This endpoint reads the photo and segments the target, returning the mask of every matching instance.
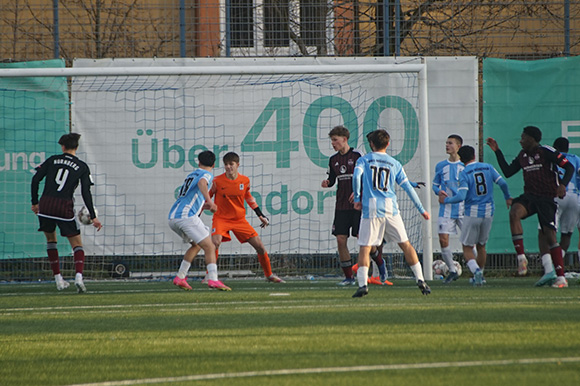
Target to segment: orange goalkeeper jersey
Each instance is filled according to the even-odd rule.
[[[213,197],[218,209],[214,216],[221,219],[234,220],[244,219],[246,215],[246,210],[244,204],[244,199],[253,210],[258,206],[250,191],[249,178],[241,174],[234,180],[228,179],[225,173],[214,178],[210,192],[210,195]]]

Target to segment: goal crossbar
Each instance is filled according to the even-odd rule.
[[[149,75],[160,76],[199,75],[251,75],[314,74],[337,73],[347,74],[362,73],[420,73],[425,71],[425,64],[370,64],[360,65],[297,65],[265,66],[261,65],[251,66],[244,65],[240,66],[180,66],[170,67],[166,66],[160,67],[97,67],[75,68],[44,68],[0,69],[0,77],[61,77],[104,76],[145,76]]]

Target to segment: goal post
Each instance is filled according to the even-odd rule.
[[[147,271],[138,260],[146,256],[152,271],[167,270],[163,263],[150,263],[168,256],[181,257],[186,248],[167,226],[167,213],[175,197],[174,193],[187,173],[197,167],[197,154],[207,148],[217,154],[215,175],[223,173],[222,156],[230,150],[241,155],[240,172],[250,178],[252,193],[271,222],[271,226],[261,230],[252,211],[247,211],[247,218],[258,231],[272,259],[273,267],[289,275],[307,272],[325,274],[339,271],[335,262],[336,242],[331,232],[334,209],[334,189],[321,189],[332,150],[327,133],[336,125],[345,125],[351,132],[350,145],[364,153],[370,152],[366,138],[367,133],[378,128],[385,128],[392,135],[388,152],[402,163],[410,179],[428,184],[419,193],[425,208],[431,213],[429,194],[430,177],[426,66],[423,60],[400,64],[388,64],[360,59],[356,61],[336,60],[335,64],[297,61],[293,59],[264,62],[260,60],[243,61],[197,60],[177,63],[173,60],[135,61],[76,61],[73,68],[36,68],[0,69],[1,99],[4,106],[10,106],[10,98],[22,97],[6,90],[6,84],[19,85],[25,94],[29,79],[44,78],[44,90],[33,87],[35,98],[52,96],[51,80],[66,81],[69,99],[62,101],[64,110],[71,112],[56,125],[82,135],[78,156],[89,164],[95,183],[93,194],[104,228],[98,233],[91,228],[82,228],[84,245],[88,255],[101,256],[108,260],[126,260],[135,271]],[[432,279],[432,239],[430,223],[423,220],[403,191],[398,189],[397,195],[411,242],[422,255],[425,278]],[[32,226],[26,236],[13,235],[10,219],[25,215],[29,207],[4,204],[4,210],[14,214],[0,221],[4,238],[11,240],[12,250],[2,250],[0,259],[45,256],[44,245]],[[232,242],[221,244],[220,253],[233,269],[262,274],[253,250],[232,237]],[[36,144],[38,156],[30,161],[37,165],[56,151],[53,136]],[[405,264],[397,245],[386,245],[386,253],[394,258],[395,274],[406,275]],[[23,113],[23,124],[13,124],[14,130],[25,127],[35,133],[43,130],[41,121],[27,122]],[[12,193],[9,174],[2,172],[0,194],[9,197]],[[21,152],[16,143],[5,161],[4,169]],[[348,247],[355,256],[359,247],[352,240]],[[206,212],[201,217],[206,225],[211,225],[211,217]],[[37,239],[32,245],[17,247],[26,240]],[[79,194],[76,201],[79,208],[83,205]],[[17,187],[20,192],[30,190],[26,187]]]

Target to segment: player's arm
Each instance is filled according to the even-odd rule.
[[[217,190],[217,184],[214,182],[209,190],[210,199],[211,198],[213,198]]]
[[[362,209],[361,197],[362,177],[364,169],[362,158],[359,158],[356,163],[353,173],[352,182],[353,194],[353,198],[354,208],[358,210]]]
[[[259,207],[253,196],[252,196],[250,192],[249,185],[246,190],[245,196],[245,200],[248,205],[252,209],[253,209],[255,213],[260,220],[261,221],[260,228],[264,228],[269,225],[269,220],[267,216],[265,216]]]
[[[441,190],[441,174],[437,168],[436,167],[435,174],[432,185],[432,189],[435,194],[435,195],[439,195],[439,193]]]
[[[206,201],[206,203],[207,209],[214,213],[217,211],[217,206],[213,201],[209,194],[209,189],[208,182],[205,178],[201,178],[197,184],[198,188],[202,194]]]
[[[39,204],[39,199],[38,195],[39,187],[40,182],[43,180],[47,173],[47,162],[45,162],[36,168],[36,172],[33,177],[31,183],[31,204],[32,202],[31,210],[37,215],[39,211],[38,202]]]
[[[413,188],[420,189],[422,187],[426,186],[425,182],[417,182],[409,181]]]
[[[513,160],[509,166],[502,152],[494,138],[489,137],[491,138],[487,138],[486,142],[494,152],[496,156],[497,161],[500,167],[506,178],[508,178],[517,173],[521,168],[519,163],[517,157]]]
[[[329,160],[329,165],[327,170],[327,174],[328,178],[327,179],[322,181],[321,186],[321,187],[326,188],[331,187],[335,184],[336,180],[336,175],[333,168],[331,166]]]
[[[82,175],[80,179],[81,183],[81,193],[85,206],[88,210],[92,221],[92,225],[99,230],[103,227],[100,221],[97,217],[94,207],[92,196],[90,188],[93,184],[89,171],[88,171]]]
[[[467,196],[468,188],[466,187],[459,187],[457,194],[451,197],[439,197],[439,202],[445,204],[449,204],[458,203],[465,200]]]
[[[409,179],[405,179],[400,185],[405,191],[419,212],[422,214],[426,213],[426,211],[423,206],[416,192],[413,187],[408,180]]]
[[[574,167],[563,154],[556,151],[551,151],[544,147],[548,155],[547,157],[550,161],[558,166],[564,170],[564,174],[560,181],[563,186],[567,186],[570,181],[575,174],[575,170]]]

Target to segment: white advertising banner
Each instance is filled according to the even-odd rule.
[[[363,153],[368,151],[365,134],[388,123],[392,141],[389,152],[403,163],[411,180],[420,181],[423,175],[418,160],[425,145],[418,142],[417,83],[412,77],[381,77],[360,75],[342,75],[339,82],[333,77],[298,74],[257,78],[232,75],[217,77],[196,76],[188,77],[147,76],[110,78],[96,77],[74,79],[72,89],[72,130],[83,135],[78,155],[90,165],[95,183],[93,192],[104,228],[98,233],[88,226],[84,231],[84,243],[89,254],[120,255],[181,255],[187,247],[167,226],[168,212],[186,175],[197,167],[197,153],[207,149],[217,154],[214,176],[224,172],[221,159],[226,152],[235,151],[241,158],[239,171],[250,178],[252,194],[272,224],[261,230],[257,216],[248,208],[247,219],[258,231],[270,253],[293,254],[335,253],[337,244],[331,233],[335,200],[335,188],[323,189],[320,182],[326,178],[328,159],[333,153],[328,134],[332,127],[343,123],[351,132],[349,143]],[[427,64],[431,169],[445,157],[445,140],[449,134],[460,134],[466,143],[478,147],[477,59],[473,57],[463,58],[427,58]],[[131,59],[75,60],[74,68],[100,67],[215,66],[266,66],[338,64],[359,65],[416,62],[418,58],[311,58],[209,59]],[[241,244],[232,236],[232,242],[222,244],[220,254],[239,254],[254,253],[250,246]],[[425,181],[428,187],[419,194],[423,200],[430,199],[435,227],[438,204],[431,190],[431,181]],[[204,212],[201,220],[211,228],[211,216]],[[357,250],[354,238],[350,245],[352,252]],[[439,249],[436,236],[432,247]]]

